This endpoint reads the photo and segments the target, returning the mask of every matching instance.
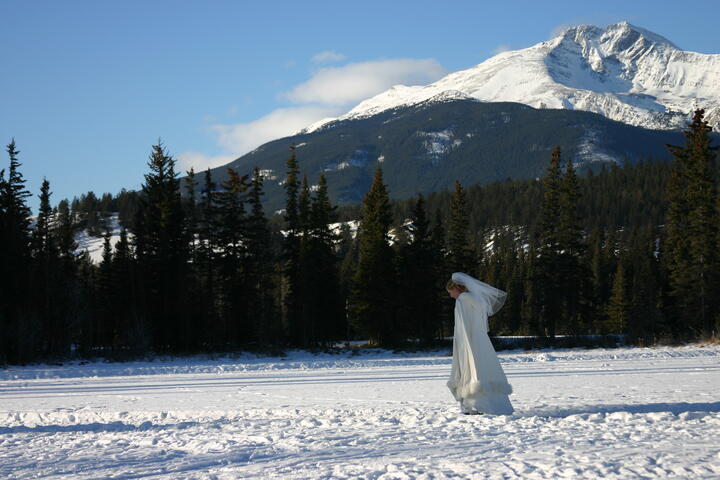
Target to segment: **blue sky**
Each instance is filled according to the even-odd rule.
[[[151,145],[160,138],[182,167],[201,169],[225,163],[270,139],[283,136],[325,116],[340,115],[364,99],[398,83],[427,84],[447,73],[478,64],[504,48],[525,48],[550,38],[564,26],[589,23],[601,26],[625,20],[664,36],[683,49],[706,53],[720,53],[720,2],[611,1],[591,2],[567,1],[526,2],[444,1],[254,1],[70,0],[60,1],[0,0],[0,140],[5,146],[15,137],[28,186],[35,196],[45,175],[51,183],[53,202],[91,190],[100,193],[140,187]],[[7,155],[3,152],[0,168],[7,166]]]

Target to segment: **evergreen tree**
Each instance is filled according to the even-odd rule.
[[[630,308],[628,331],[630,341],[644,345],[649,345],[653,343],[664,328],[664,320],[660,306],[660,289],[661,281],[660,266],[656,256],[656,241],[657,235],[654,228],[647,227],[640,233],[638,243],[632,255],[634,263],[634,274],[632,280],[630,300]]]
[[[328,345],[332,341],[343,337],[346,331],[344,311],[345,303],[340,284],[338,258],[335,251],[338,238],[329,225],[335,221],[335,208],[331,203],[328,195],[326,178],[321,173],[316,192],[312,199],[309,216],[308,242],[304,253],[305,257],[306,278],[304,300],[309,319],[312,319],[313,328],[311,338],[322,345]]]
[[[41,345],[37,353],[44,355],[63,356],[69,352],[69,346],[68,329],[66,323],[67,316],[62,291],[65,287],[55,234],[52,227],[53,215],[50,199],[51,194],[49,182],[44,178],[41,189],[39,209],[35,227],[32,234],[33,258],[33,303],[35,312],[40,324]]]
[[[441,300],[438,292],[443,292],[438,287],[441,268],[438,261],[439,257],[426,214],[424,197],[420,195],[411,214],[410,221],[406,228],[409,242],[400,248],[398,261],[399,267],[399,283],[398,290],[400,302],[403,307],[399,312],[400,329],[412,336],[429,343],[436,339],[441,334],[439,320],[441,312]]]
[[[150,171],[145,177],[145,182],[142,187],[143,199],[135,224],[135,246],[140,276],[145,284],[140,288],[143,293],[143,303],[147,309],[147,318],[151,321],[152,343],[156,351],[176,351],[187,348],[190,338],[185,305],[186,300],[185,283],[188,254],[188,240],[183,209],[175,166],[175,160],[167,153],[161,143],[153,146],[148,164]]]
[[[7,147],[10,163],[7,179],[0,173],[0,329],[3,333],[0,339],[0,363],[17,363],[29,360],[34,353],[36,328],[27,303],[27,294],[29,290],[30,252],[31,237],[29,227],[30,210],[25,200],[31,195],[25,186],[25,180],[20,171],[21,164],[17,157],[19,153],[13,139]]]
[[[583,243],[583,233],[578,210],[580,196],[579,187],[572,160],[568,159],[560,187],[559,210],[559,220],[557,228],[559,247],[559,262],[556,268],[560,282],[560,290],[563,296],[563,306],[562,319],[566,332],[576,334],[582,331],[587,331],[590,327],[591,316],[588,310],[586,301],[591,287],[591,275],[583,261],[585,257],[585,247]]]
[[[138,282],[136,276],[137,266],[129,239],[127,230],[123,227],[120,232],[120,239],[116,242],[112,262],[112,296],[116,319],[115,328],[116,333],[113,338],[113,351],[116,356],[125,351],[131,354],[143,353],[147,350],[149,338],[146,330],[147,326],[141,312],[138,307]]]
[[[274,303],[275,293],[273,254],[271,247],[271,235],[262,205],[263,187],[264,180],[260,170],[256,166],[251,180],[248,199],[250,210],[246,228],[247,248],[246,273],[249,290],[249,310],[254,320],[255,337],[263,344],[269,344],[276,343],[281,332],[281,325],[276,321],[277,315]]]
[[[625,268],[622,261],[619,260],[612,284],[612,293],[608,303],[607,321],[604,329],[604,333],[622,334],[626,332],[629,322],[630,308],[630,304],[627,291],[627,284],[625,276]]]
[[[544,335],[540,321],[540,313],[543,307],[540,303],[541,293],[541,285],[536,281],[539,277],[536,271],[538,262],[538,257],[534,243],[531,243],[525,258],[526,265],[523,278],[523,298],[521,308],[521,327],[517,333],[527,335]]]
[[[200,203],[200,217],[198,221],[198,239],[196,251],[196,265],[195,269],[197,273],[198,295],[197,303],[203,315],[202,323],[198,327],[200,331],[197,336],[197,342],[212,348],[218,348],[219,344],[227,340],[224,335],[219,317],[217,298],[218,294],[216,264],[216,247],[220,244],[217,238],[217,224],[216,185],[212,180],[211,170],[208,168],[205,173]]]
[[[247,304],[249,295],[245,266],[247,251],[247,218],[244,204],[246,199],[248,186],[248,176],[240,176],[235,170],[228,168],[228,180],[222,184],[222,191],[217,194],[218,225],[216,227],[218,244],[215,248],[220,251],[218,262],[221,287],[221,313],[223,320],[225,338],[236,344],[246,343],[253,338],[254,331]]]
[[[187,176],[185,182],[186,193],[185,206],[185,216],[187,223],[187,233],[189,237],[189,257],[194,264],[197,260],[196,258],[198,226],[198,212],[197,207],[196,194],[198,183],[195,179],[195,173],[193,167],[186,172]]]
[[[557,267],[561,253],[561,248],[559,227],[561,219],[560,203],[562,194],[561,157],[560,148],[556,147],[551,156],[551,162],[543,181],[542,222],[538,259],[535,269],[535,277],[533,281],[540,285],[539,296],[539,324],[542,334],[550,337],[554,337],[558,320],[562,313],[562,299],[560,289],[561,281]]]
[[[97,317],[95,329],[96,335],[92,343],[105,349],[110,349],[117,344],[118,333],[117,324],[117,299],[115,296],[115,289],[112,248],[111,241],[112,236],[110,230],[106,229],[103,239],[103,244],[102,257],[98,271],[98,284],[97,292],[101,314]]]
[[[317,341],[317,327],[312,312],[312,301],[309,286],[311,282],[310,277],[315,266],[311,264],[310,253],[310,220],[311,198],[309,186],[306,175],[304,176],[301,185],[298,201],[299,239],[298,270],[298,280],[295,290],[295,299],[299,310],[297,319],[291,332],[293,344],[304,347],[315,345]]]
[[[691,124],[685,132],[686,141],[684,146],[667,145],[675,161],[675,168],[668,187],[667,246],[668,266],[670,273],[671,294],[674,301],[674,315],[677,331],[694,336],[713,334],[718,313],[720,289],[718,273],[719,261],[717,250],[718,227],[717,190],[715,183],[715,161],[717,147],[711,146],[711,128],[704,119],[704,110],[697,110]]]
[[[302,318],[300,257],[301,253],[301,237],[298,199],[300,184],[298,177],[299,173],[299,166],[296,155],[296,149],[294,145],[290,147],[291,153],[286,165],[287,175],[284,186],[286,193],[286,205],[284,218],[285,222],[285,239],[283,245],[283,268],[284,278],[283,293],[284,323],[289,334],[291,343],[296,344],[301,343],[303,329],[301,324]]]
[[[48,179],[44,179],[41,187],[40,202],[38,214],[32,236],[33,240],[34,257],[39,258],[44,258],[47,262],[49,258],[55,254],[55,244],[53,235],[51,235],[52,208],[50,204],[50,198],[51,194]]]
[[[435,217],[431,231],[431,242],[435,257],[434,262],[437,269],[435,273],[437,280],[436,286],[440,300],[440,311],[437,319],[439,335],[442,338],[452,335],[454,324],[452,317],[452,311],[454,307],[454,302],[446,293],[445,286],[448,278],[453,272],[447,265],[447,261],[446,234],[441,211],[438,207],[435,211]]]
[[[448,255],[448,265],[451,272],[466,272],[472,275],[475,271],[474,251],[469,241],[469,216],[467,210],[466,194],[461,184],[455,181],[455,189],[451,199],[450,216],[448,227],[448,239],[447,243]]]
[[[75,228],[68,200],[63,200],[58,203],[57,224],[55,231],[60,256],[65,259],[72,259],[74,253],[77,248],[77,243],[74,238]]]
[[[394,253],[389,241],[389,231],[392,219],[387,188],[383,182],[382,170],[379,166],[375,171],[372,186],[364,198],[361,223],[358,230],[359,242],[359,261],[355,279],[353,302],[358,329],[368,335],[372,343],[384,346],[393,345],[401,340],[397,327],[394,297],[387,292],[394,292],[396,287],[394,257]]]

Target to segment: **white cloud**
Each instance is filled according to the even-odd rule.
[[[311,59],[313,63],[320,64],[335,63],[340,62],[346,59],[345,55],[332,51],[324,51],[314,55]]]
[[[507,51],[511,51],[512,49],[513,48],[508,45],[502,44],[498,46],[493,50],[493,55],[496,55]]]
[[[309,80],[280,95],[281,99],[288,100],[297,105],[277,109],[256,120],[238,124],[217,124],[210,126],[210,130],[217,134],[217,141],[224,154],[212,156],[190,151],[177,155],[180,169],[187,170],[192,166],[197,172],[223,165],[269,141],[292,135],[318,121],[343,114],[356,104],[397,84],[417,85],[431,83],[446,74],[446,70],[434,59],[395,59],[348,64],[338,67],[327,67],[317,70]],[[334,52],[323,52],[312,58],[328,61],[333,58],[339,60],[344,57]]]
[[[192,167],[196,173],[202,172],[208,168],[213,168],[227,164],[236,159],[240,155],[227,155],[209,156],[199,152],[188,151],[177,155],[177,164],[179,173],[182,175]]]
[[[339,106],[345,106],[362,101],[383,91],[396,84],[416,85],[430,83],[440,78],[448,72],[436,61],[432,59],[393,59],[349,64],[341,67],[328,67],[318,70],[311,79],[286,92],[283,96],[293,102],[303,104],[312,103]]]
[[[333,117],[338,115],[342,112],[338,109],[316,106],[304,106],[278,109],[254,121],[240,124],[228,125],[216,125],[211,128],[218,133],[218,142],[226,151],[235,152],[238,156],[248,152],[269,141],[291,135],[317,121],[327,117]]]

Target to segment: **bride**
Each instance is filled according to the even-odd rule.
[[[462,414],[491,414],[508,415],[513,413],[513,408],[507,396],[513,391],[502,369],[488,335],[488,317],[497,312],[504,304],[506,293],[463,273],[455,272],[446,287],[451,297],[456,300],[454,314],[455,319],[452,367],[448,387],[454,396],[460,403]]]

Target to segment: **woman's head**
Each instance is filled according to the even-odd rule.
[[[453,299],[457,299],[460,294],[468,291],[465,286],[450,279],[446,285],[446,289],[450,295]]]

